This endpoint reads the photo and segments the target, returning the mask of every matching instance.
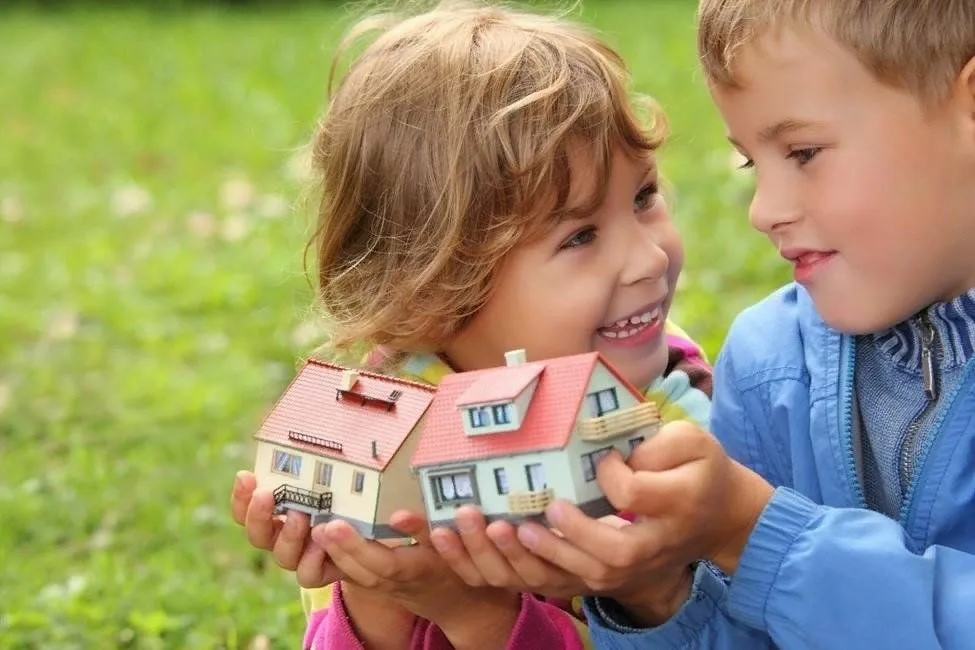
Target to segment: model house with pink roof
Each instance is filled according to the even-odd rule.
[[[543,518],[542,512],[555,498],[569,499],[594,518],[613,512],[595,481],[595,468],[602,455],[615,448],[625,455],[660,426],[659,412],[597,352],[528,363],[523,349],[506,353],[506,366],[445,376],[427,412],[420,441],[412,459],[431,525],[451,524],[455,508],[465,504],[477,505],[488,521],[503,519],[511,521]]]
[[[311,526],[337,518],[348,521],[365,537],[374,539],[403,537],[388,527],[389,516],[400,507],[422,512],[422,497],[409,463],[418,443],[421,423],[434,395],[432,387],[309,359],[272,408],[255,436],[257,443],[255,470],[259,485],[273,488],[278,511],[298,510],[310,514]]]

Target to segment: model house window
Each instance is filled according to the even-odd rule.
[[[320,461],[317,461],[316,465],[315,480],[316,485],[327,488],[331,486],[333,468],[332,464]]]
[[[528,483],[530,491],[537,491],[545,489],[547,485],[545,478],[544,469],[542,463],[533,463],[525,466]]]
[[[469,503],[478,503],[474,485],[473,469],[447,474],[436,475],[431,477],[432,484],[436,506],[441,507],[445,505],[459,505]]]
[[[629,440],[629,445],[631,451],[644,441],[644,436],[639,436],[633,438]]]
[[[363,472],[357,471],[353,471],[353,493],[358,494],[362,494],[364,490],[364,482],[365,476]]]
[[[472,428],[484,427],[491,425],[489,410],[487,407],[475,407],[468,410]]]
[[[588,483],[596,479],[596,468],[601,458],[610,451],[613,447],[605,447],[582,455],[581,460],[584,478]]]
[[[497,491],[499,495],[505,495],[509,493],[508,483],[505,468],[494,468],[494,474]]]
[[[506,424],[510,423],[510,404],[500,404],[492,407],[492,411],[495,424]]]
[[[589,404],[590,413],[592,417],[599,417],[608,412],[614,411],[619,408],[619,404],[615,388],[611,388],[613,387],[588,394],[587,397]]]
[[[275,449],[272,462],[274,471],[281,473],[288,474],[297,477],[300,475],[301,461],[301,457],[297,455]]]

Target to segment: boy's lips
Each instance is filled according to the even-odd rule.
[[[836,255],[836,251],[828,250],[819,250],[800,248],[784,248],[780,250],[780,255],[794,264],[794,275],[796,282],[803,284],[808,283],[819,269],[827,263]]]

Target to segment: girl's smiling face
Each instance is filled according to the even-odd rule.
[[[524,347],[528,361],[598,351],[633,385],[644,386],[663,373],[668,360],[664,326],[683,261],[682,243],[659,189],[655,157],[651,156],[631,157],[620,151],[614,153],[604,200],[589,217],[563,221],[542,237],[514,248],[501,263],[489,301],[442,350],[456,369],[464,371],[504,365],[504,352]],[[596,181],[580,155],[572,160],[572,180],[569,205],[583,205]]]

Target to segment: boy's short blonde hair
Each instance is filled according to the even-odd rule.
[[[436,350],[486,303],[500,260],[517,244],[544,231],[546,225],[593,210],[603,200],[612,152],[620,148],[637,155],[657,149],[664,137],[665,123],[651,102],[646,121],[639,120],[627,92],[627,72],[616,52],[582,27],[564,19],[466,2],[445,2],[428,11],[404,17],[384,15],[362,21],[349,33],[336,59],[368,33],[380,32],[353,62],[331,99],[311,145],[320,194],[319,227],[309,245],[317,251],[319,294],[332,329],[331,348],[341,350],[355,343],[384,344],[402,351]],[[569,153],[582,146],[597,189],[584,206],[567,206],[570,178]]]
[[[854,54],[879,81],[914,92],[924,102],[934,103],[946,97],[959,72],[975,54],[975,0],[701,0],[698,13],[698,49],[708,81],[713,84],[734,87],[736,83],[734,60],[736,51],[774,27],[808,25],[820,29]]]

